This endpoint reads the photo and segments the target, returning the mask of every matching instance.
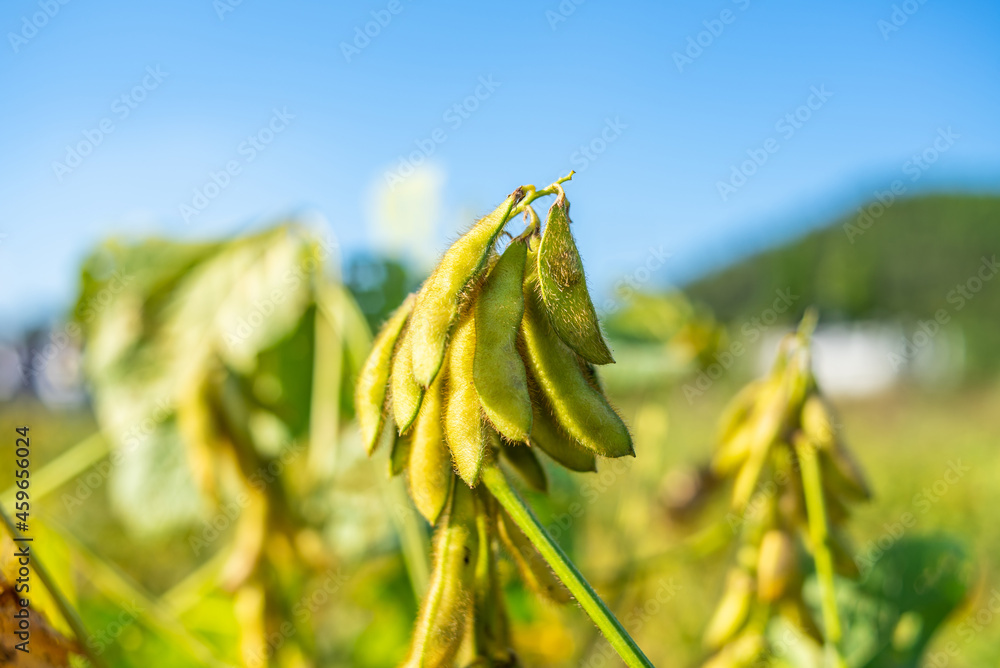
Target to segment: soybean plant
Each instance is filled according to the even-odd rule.
[[[416,624],[405,666],[519,666],[511,643],[497,565],[500,545],[512,556],[525,583],[541,595],[563,603],[574,596],[630,667],[651,665],[628,634],[537,520],[497,463],[503,459],[534,488],[545,491],[547,484],[538,449],[573,471],[595,471],[597,457],[635,456],[630,433],[605,396],[593,366],[614,362],[601,332],[570,225],[569,204],[562,186],[572,174],[543,189],[522,185],[453,244],[416,294],[409,297],[385,323],[359,376],[355,402],[363,439],[370,453],[376,449],[385,430],[393,430],[390,471],[405,474],[414,505],[435,528],[433,575]],[[508,222],[522,212],[528,225],[498,253],[498,241]],[[544,195],[557,195],[543,227],[530,202]]]
[[[740,533],[736,561],[727,574],[725,590],[703,638],[713,655],[704,665],[708,668],[739,668],[756,665],[769,653],[768,626],[779,615],[825,648],[829,665],[844,666],[838,647],[842,631],[834,587],[835,570],[849,577],[858,575],[842,531],[849,503],[870,499],[870,490],[860,469],[835,432],[831,410],[819,391],[811,366],[810,339],[816,317],[810,310],[795,333],[784,338],[769,377],[750,383],[733,398],[720,421],[719,443],[711,463],[712,472],[719,478],[732,480],[731,526]],[[816,573],[822,614],[817,621],[803,599],[804,568],[811,561]]]

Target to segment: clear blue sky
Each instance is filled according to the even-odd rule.
[[[574,167],[579,173],[569,188],[578,240],[592,280],[605,287],[645,262],[651,247],[663,247],[672,257],[651,281],[674,281],[800,225],[845,210],[905,173],[907,159],[933,146],[940,129],[959,135],[909,189],[945,188],[990,189],[1000,171],[1000,6],[991,2],[929,0],[817,3],[750,0],[677,3],[587,1],[439,3],[410,0],[339,3],[243,1],[223,13],[225,0],[182,0],[158,4],[69,0],[11,0],[0,5],[0,115],[0,323],[24,322],[68,305],[80,260],[91,245],[110,232],[200,236],[228,233],[288,212],[309,211],[326,217],[347,253],[373,245],[371,200],[387,173],[424,140],[440,194],[431,246],[438,251],[473,214],[485,213],[520,183],[544,183]],[[241,172],[186,224],[181,206],[232,160]],[[724,201],[717,184],[770,139],[777,151]],[[295,118],[274,121],[273,141],[255,153],[245,141],[271,124],[275,108]],[[104,137],[78,165],[66,173],[67,149],[98,135]],[[798,128],[775,123],[810,100],[815,108]],[[354,39],[374,15],[386,23],[368,43]],[[593,161],[578,152],[582,145],[600,147],[610,118],[609,141]],[[479,92],[465,117],[448,110]],[[690,39],[707,45],[678,65]],[[812,87],[833,94],[810,99]]]

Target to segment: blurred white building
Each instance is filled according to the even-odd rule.
[[[832,396],[860,397],[883,393],[905,379],[913,379],[921,384],[936,387],[952,385],[960,380],[964,366],[964,341],[959,326],[942,327],[931,336],[920,333],[919,327],[909,331],[901,325],[877,322],[820,325],[814,335],[814,371],[821,389]],[[765,336],[758,352],[757,366],[761,375],[771,368],[780,339],[786,331]]]

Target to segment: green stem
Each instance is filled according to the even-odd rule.
[[[559,184],[571,180],[576,171],[572,171],[568,174],[558,179],[553,183],[541,189],[537,189],[532,185],[526,185],[522,187],[525,194],[524,197],[518,205],[513,208],[507,218],[507,220],[511,220],[515,217],[523,212],[534,200],[544,196],[555,194],[563,191]]]
[[[217,668],[231,668],[228,664],[216,658],[213,650],[183,626],[161,602],[152,598],[112,563],[83,543],[74,533],[50,516],[46,516],[46,523],[58,531],[61,536],[81,558],[81,570],[87,571],[87,580],[111,601],[126,609],[126,604],[131,604],[134,617],[148,629],[155,632],[178,648],[199,661],[201,665]]]
[[[107,455],[109,450],[108,442],[100,432],[96,432],[65,451],[39,469],[37,473],[32,472],[32,498],[40,499],[84,471]],[[17,488],[13,486],[0,494],[0,502],[8,506],[13,505]]]
[[[808,523],[813,552],[820,589],[826,639],[830,643],[838,643],[842,637],[835,592],[833,562],[829,546],[828,525],[817,453],[811,444],[796,444],[804,490]]]
[[[635,642],[562,550],[548,534],[529,507],[511,486],[505,475],[495,462],[484,467],[481,480],[531,542],[560,579],[567,587],[629,668],[652,667],[652,663],[648,660]]]
[[[343,319],[340,312],[340,295],[335,294],[330,286],[320,282],[316,290],[328,308],[318,309],[315,315],[313,373],[311,393],[308,470],[314,482],[328,481],[335,470],[337,457],[340,409],[340,395],[343,357]],[[326,281],[322,277],[317,281]]]
[[[106,665],[91,649],[88,642],[90,636],[78,614],[63,593],[58,587],[54,579],[33,551],[31,551],[31,566],[52,597],[58,610],[76,637],[79,646],[94,667],[101,668]],[[0,508],[0,518],[13,539],[22,541],[26,538],[16,527],[1,505]]]
[[[427,555],[430,551],[428,538],[423,526],[422,520],[409,501],[402,480],[395,479],[384,487],[384,502],[390,515],[399,539],[404,562],[416,600],[420,601],[427,590],[430,577],[430,563]]]

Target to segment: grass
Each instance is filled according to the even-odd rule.
[[[694,666],[704,657],[699,637],[719,595],[728,554],[729,529],[705,530],[721,517],[721,506],[708,506],[692,524],[672,522],[661,501],[678,472],[708,459],[718,414],[739,383],[727,376],[690,405],[678,387],[645,387],[617,393],[616,401],[635,433],[637,459],[604,461],[598,474],[571,475],[550,466],[551,490],[548,498],[525,492],[537,514],[657,666]],[[877,497],[859,508],[849,526],[856,550],[886,535],[905,512],[916,516],[913,534],[948,532],[965,540],[976,560],[977,584],[971,598],[937,637],[931,653],[953,650],[947,665],[959,668],[995,664],[1000,657],[1000,618],[986,606],[1000,582],[1000,566],[993,555],[1000,553],[1000,503],[997,408],[1000,404],[1000,384],[986,384],[938,395],[906,388],[863,401],[835,401],[847,441],[868,474]],[[346,620],[329,627],[328,657],[349,657],[355,665],[393,665],[403,650],[414,607],[390,534],[357,533],[346,516],[337,535],[364,535],[369,542],[345,560],[346,593],[324,619]],[[82,506],[69,510],[61,499],[77,487],[72,481],[36,503],[39,510],[49,514],[152,593],[161,594],[197,568],[207,555],[195,558],[183,537],[147,538],[128,536],[109,510],[106,483],[98,486]],[[617,665],[607,644],[577,610],[556,608],[526,595],[512,579],[508,592],[518,648],[527,665],[604,665]],[[0,408],[0,432],[12,435],[15,425],[30,425],[35,470],[95,430],[88,412],[53,412],[32,402],[17,402]],[[108,603],[79,576],[81,608],[109,618]],[[350,492],[357,506],[368,511],[380,502],[375,488],[358,483]],[[381,637],[378,651],[360,651],[354,644],[357,638]],[[137,624],[122,635],[121,641],[135,647],[138,633],[153,633]],[[0,489],[11,485],[11,466],[1,466]],[[125,653],[108,652],[115,665],[126,665]],[[384,586],[399,596],[376,596],[371,592]],[[213,611],[225,610],[224,598],[212,597]],[[227,634],[221,633],[209,643],[223,647]]]

